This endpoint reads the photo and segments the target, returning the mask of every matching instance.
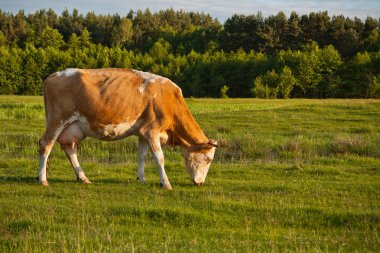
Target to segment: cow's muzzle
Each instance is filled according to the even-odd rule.
[[[196,182],[193,180],[194,185],[196,186],[200,186],[204,185],[204,182]]]

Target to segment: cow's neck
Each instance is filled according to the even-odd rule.
[[[188,110],[184,110],[186,111],[177,115],[174,125],[174,131],[179,142],[178,144],[184,148],[188,148],[204,143],[208,141],[208,139],[205,135]]]

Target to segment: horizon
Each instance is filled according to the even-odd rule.
[[[71,13],[75,8],[81,14],[85,15],[90,12],[94,12],[95,14],[112,15],[117,14],[121,16],[126,16],[130,10],[137,11],[139,10],[144,11],[148,9],[153,13],[163,10],[172,9],[176,11],[195,12],[209,14],[213,19],[217,19],[223,25],[226,20],[234,15],[252,15],[260,12],[265,18],[283,11],[288,18],[293,10],[300,16],[309,14],[313,12],[317,13],[327,11],[330,17],[342,15],[354,19],[355,17],[360,18],[363,22],[368,16],[380,20],[380,2],[374,1],[355,1],[351,0],[347,1],[330,1],[322,0],[317,3],[314,1],[302,1],[302,5],[296,0],[287,0],[277,4],[275,0],[266,1],[260,0],[255,2],[238,0],[233,3],[225,1],[209,1],[205,3],[201,1],[194,1],[191,3],[184,1],[169,1],[165,0],[147,1],[130,1],[126,2],[118,0],[111,0],[105,3],[98,0],[92,1],[88,0],[66,1],[47,2],[40,0],[35,1],[32,3],[19,0],[4,0],[0,8],[4,12],[9,12],[15,14],[22,10],[27,15],[43,9],[47,10],[51,9],[57,14],[61,14],[66,9]]]

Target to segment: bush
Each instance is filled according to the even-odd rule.
[[[372,98],[380,98],[380,75],[378,76],[374,76],[370,84],[369,91],[369,97]]]
[[[263,85],[261,76],[260,76],[256,78],[254,82],[254,88],[252,89],[252,93],[254,97],[261,98],[269,98],[271,93],[271,89],[267,86],[269,85]]]
[[[229,89],[229,87],[225,85],[221,88],[220,93],[220,97],[223,98],[229,98],[227,94],[227,93]]]

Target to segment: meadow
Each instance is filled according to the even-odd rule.
[[[49,176],[50,187],[40,187],[36,179],[38,166],[37,142],[44,130],[45,120],[42,97],[0,96],[0,252],[380,252],[380,100],[305,100],[301,99],[279,100],[239,99],[187,99],[187,104],[199,124],[209,137],[218,140],[220,144],[204,186],[194,187],[188,178],[180,148],[165,148],[166,169],[174,191],[160,189],[158,172],[150,154],[146,166],[147,184],[136,183],[137,155],[137,139],[133,137],[117,142],[103,142],[87,138],[81,145],[79,158],[83,168],[93,184],[83,185],[76,182],[74,173],[60,146],[56,144],[51,154]]]

